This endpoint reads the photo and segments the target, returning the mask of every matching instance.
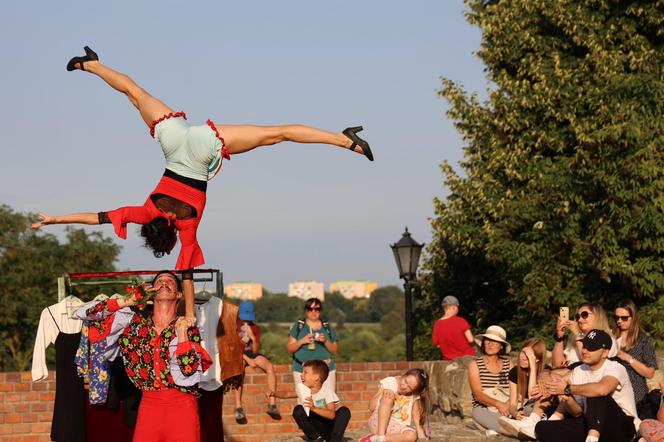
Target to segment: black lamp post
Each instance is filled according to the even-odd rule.
[[[406,340],[406,357],[408,361],[413,361],[413,345],[412,322],[412,285],[416,283],[416,274],[421,252],[424,244],[418,244],[411,236],[406,227],[402,237],[399,241],[391,246],[399,272],[399,277],[404,280],[405,304]]]

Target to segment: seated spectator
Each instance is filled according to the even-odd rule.
[[[572,370],[568,384],[563,378],[551,378],[546,384],[548,393],[558,395],[560,404],[551,419],[538,422],[535,428],[537,440],[542,441],[597,442],[601,437],[602,442],[626,442],[631,441],[640,422],[637,416],[632,387],[626,369],[619,363],[608,359],[610,349],[613,343],[610,335],[602,330],[594,329],[589,331],[582,341],[582,364]]]
[[[659,405],[659,395],[655,392],[653,401],[648,393],[648,389],[646,379],[650,379],[654,376],[657,365],[653,341],[642,329],[639,321],[637,308],[632,300],[627,299],[620,302],[614,312],[615,325],[613,330],[619,349],[617,357],[619,362],[626,368],[634,392],[638,415],[640,419],[655,419]]]
[[[427,439],[427,434],[429,401],[428,396],[428,376],[426,372],[418,367],[407,371],[400,376],[387,377],[380,381],[378,391],[369,402],[369,409],[372,413],[368,422],[371,433],[361,438],[359,442],[375,442],[379,441],[402,442],[415,442],[418,438]]]
[[[511,350],[511,346],[506,340],[506,332],[501,326],[493,325],[487,328],[486,333],[478,335],[475,339],[484,354],[471,362],[468,367],[469,382],[473,398],[473,405],[472,416],[475,421],[487,430],[487,435],[494,435],[499,433],[509,435],[507,431],[501,428],[499,421],[500,416],[510,416],[509,391],[509,372],[512,367],[510,359],[504,355]]]
[[[477,356],[472,344],[474,339],[468,323],[464,318],[457,316],[460,308],[458,299],[455,296],[449,295],[443,298],[442,305],[444,311],[443,316],[434,323],[432,334],[432,344],[439,347],[441,354],[442,360],[451,360],[459,357],[468,356]]]
[[[555,368],[561,368],[566,367],[570,369],[581,363],[581,341],[588,332],[593,329],[600,329],[611,335],[612,333],[605,310],[600,305],[586,302],[580,305],[575,316],[575,321],[571,320],[564,320],[558,316],[555,338],[555,343],[552,352],[552,366]],[[610,350],[609,357],[615,357],[618,352],[617,345],[613,339],[613,344]],[[565,345],[565,333],[570,330],[570,335]]]
[[[260,347],[260,328],[254,323],[255,317],[254,304],[250,301],[243,301],[239,307],[237,331],[244,346],[243,358],[246,366],[260,369],[267,374],[268,391],[276,391],[276,379],[274,367],[269,359],[259,353]],[[246,414],[242,405],[242,386],[235,390],[235,416],[236,422],[243,424],[247,424]],[[268,399],[267,414],[272,418],[276,420],[280,420],[281,416],[276,405],[276,398],[271,395]]]
[[[351,418],[350,410],[346,406],[339,407],[339,399],[334,391],[323,385],[329,373],[329,368],[326,362],[319,360],[309,360],[303,364],[302,383],[297,386],[297,396],[302,403],[295,406],[292,414],[294,419],[309,441],[324,442],[341,442],[346,428]],[[295,395],[289,395],[272,390],[268,395],[272,397],[286,398],[295,397]]]
[[[651,419],[642,420],[639,430],[641,437],[638,442],[664,442],[664,396],[660,396],[660,405],[657,414],[657,420]],[[664,382],[660,382],[660,387],[659,391],[660,395],[664,395]]]
[[[536,423],[540,421],[552,404],[551,396],[545,390],[542,384],[545,372],[546,345],[541,338],[532,338],[525,341],[519,354],[518,364],[509,371],[509,411],[512,418],[503,416],[499,418],[500,425],[512,436],[518,437],[520,433],[534,439],[534,430]]]

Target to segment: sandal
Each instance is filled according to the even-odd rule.
[[[238,407],[240,408],[236,408],[234,413],[235,415],[235,419],[238,424],[247,424],[247,419],[246,414],[242,407]]]
[[[71,58],[66,67],[67,71],[73,71],[77,69],[75,64],[80,64],[80,69],[85,71],[84,62],[89,61],[98,61],[99,59],[97,54],[91,49],[87,46],[84,46],[85,56],[78,56]]]
[[[350,147],[351,151],[357,146],[361,147],[362,152],[370,161],[374,161],[373,155],[370,148],[369,144],[364,140],[356,134],[364,129],[361,125],[357,127],[350,127],[341,132],[350,139],[353,143]]]
[[[267,413],[272,419],[277,420],[281,420],[282,418],[276,404],[269,404],[267,409]]]

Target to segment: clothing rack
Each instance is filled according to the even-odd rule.
[[[163,270],[137,270],[135,271],[105,272],[71,273],[66,273],[59,277],[57,281],[58,285],[58,302],[62,301],[65,297],[72,294],[72,288],[76,286],[94,286],[105,285],[128,284],[133,281],[127,277],[136,276],[155,275]],[[216,296],[220,298],[223,296],[223,273],[218,269],[213,269],[195,269],[191,270],[194,275],[194,282],[215,282],[216,294],[197,295],[195,301],[206,302],[210,296]],[[180,274],[184,272],[183,270],[169,270],[176,274]]]

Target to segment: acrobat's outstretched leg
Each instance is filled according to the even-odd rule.
[[[85,60],[86,57],[76,57],[68,64],[74,69],[80,69],[96,75],[106,82],[110,86],[116,90],[126,95],[129,100],[139,111],[146,124],[150,127],[154,121],[163,116],[172,112],[172,109],[156,98],[152,96],[126,75],[116,71],[104,65],[95,59],[91,60]],[[95,58],[96,53],[92,52]],[[77,59],[81,60],[74,62]]]
[[[258,147],[272,145],[286,141],[301,143],[315,143],[332,145],[348,149],[353,145],[353,141],[342,133],[333,133],[311,127],[300,125],[267,126],[245,125],[227,125],[214,123],[218,131],[224,138],[225,146],[232,154],[243,153]],[[356,145],[354,150],[362,153],[361,149]]]

